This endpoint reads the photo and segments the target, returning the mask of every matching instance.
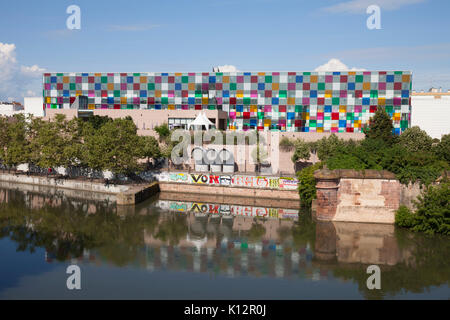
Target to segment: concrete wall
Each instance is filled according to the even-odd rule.
[[[395,210],[401,205],[401,185],[393,173],[385,171],[367,170],[363,171],[349,170],[335,170],[331,171],[326,169],[324,170],[319,170],[315,172],[317,194],[316,209],[316,216],[317,220],[330,221],[361,222],[372,223],[384,223],[393,224],[395,221]]]
[[[261,188],[257,189],[253,188],[237,187],[218,186],[195,184],[178,183],[168,182],[161,182],[160,180],[159,185],[161,192],[174,192],[196,194],[203,195],[207,194],[216,197],[218,196],[223,197],[225,196],[263,198],[269,199],[290,200],[295,200],[299,201],[299,194],[297,190],[280,190]]]
[[[411,111],[411,126],[419,126],[421,129],[426,131],[431,137],[440,139],[442,135],[450,133],[450,93],[413,93],[411,99],[412,108]]]
[[[45,110],[43,107],[43,97],[25,97],[24,100],[24,109],[25,113],[30,114],[31,114],[35,117],[41,117],[45,116]]]
[[[128,186],[120,185],[110,185],[106,186],[105,184],[89,182],[90,181],[73,180],[59,179],[36,176],[17,175],[4,173],[0,173],[0,181],[12,183],[38,185],[42,186],[76,190],[91,192],[96,192],[112,194],[115,194],[126,191],[130,188]]]

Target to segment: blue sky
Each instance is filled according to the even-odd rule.
[[[426,91],[432,86],[450,90],[450,39],[448,35],[450,28],[450,0],[319,0],[315,1],[289,0],[118,0],[114,1],[96,0],[42,0],[38,1],[18,0],[12,1],[0,0],[0,100],[40,94],[42,71],[77,72],[164,72],[211,71],[213,66],[232,65],[241,71],[311,71],[324,64],[323,68],[344,67],[372,70],[411,70],[413,74],[413,89]],[[366,26],[366,7],[375,3],[381,7],[381,30],[369,30]],[[68,30],[66,8],[73,3],[81,8],[81,30]],[[326,65],[331,58],[339,61]]]

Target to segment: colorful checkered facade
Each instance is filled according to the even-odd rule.
[[[400,71],[380,71],[374,72],[265,72],[211,73],[46,73],[43,78],[44,108],[69,108],[78,95],[88,96],[88,109],[114,109],[187,110],[222,110],[228,112],[228,129],[246,130],[250,129],[307,132],[359,132],[380,105],[384,107],[393,120],[395,131],[398,135],[410,126],[410,111],[411,73]]]

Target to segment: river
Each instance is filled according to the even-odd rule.
[[[161,194],[134,207],[117,206],[111,199],[89,199],[78,197],[73,193],[51,190],[19,190],[15,188],[0,188],[0,299],[290,299],[450,299],[450,238],[436,235],[431,237],[398,229],[391,225],[351,223],[316,223],[308,212],[270,206],[263,207],[247,206],[241,198],[234,204],[215,204],[213,196],[208,201],[171,194]],[[72,264],[80,267],[81,290],[68,290],[66,268]],[[367,289],[368,265],[377,265],[380,269],[380,289]]]

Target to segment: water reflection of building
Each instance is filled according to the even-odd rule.
[[[375,264],[380,265],[395,265],[402,262],[409,263],[411,256],[411,252],[405,249],[401,250],[398,246],[394,232],[395,228],[393,225],[383,224],[352,223],[336,222],[317,222],[316,228],[315,257],[320,260],[328,260],[337,259],[338,262],[349,263]]]

